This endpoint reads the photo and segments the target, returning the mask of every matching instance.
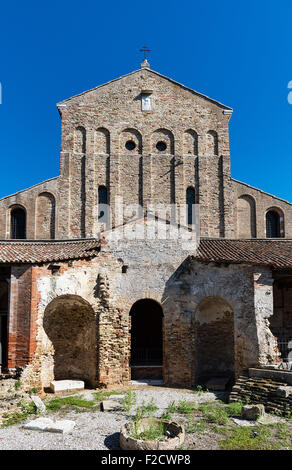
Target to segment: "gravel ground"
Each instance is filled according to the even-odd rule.
[[[46,413],[45,417],[50,417],[55,420],[60,419],[69,419],[75,421],[75,426],[72,432],[63,435],[54,433],[24,430],[22,427],[23,423],[0,429],[0,450],[66,450],[70,449],[75,450],[115,450],[119,449],[119,432],[122,425],[128,421],[128,416],[123,412],[86,412],[78,413],[74,411],[70,411],[65,413],[60,411],[53,413]],[[133,390],[136,394],[137,402],[137,406],[141,406],[143,401],[148,404],[152,398],[159,409],[155,414],[159,416],[167,407],[173,401],[177,402],[183,400],[201,402],[212,401],[218,398],[222,397],[222,393],[204,393],[198,394],[172,389],[156,387],[144,387],[142,388]],[[87,399],[91,399],[92,395],[92,391],[87,391],[83,394]],[[36,418],[32,416],[26,422]]]

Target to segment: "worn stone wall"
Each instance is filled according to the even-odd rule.
[[[266,238],[266,214],[271,208],[280,214],[281,237],[286,238],[292,238],[292,204],[275,196],[266,193],[258,189],[252,187],[244,183],[232,180],[232,184],[234,191],[234,205],[235,209],[234,218],[234,224],[237,229],[236,232],[236,238]]]
[[[11,239],[11,218],[10,214],[12,209],[16,207],[24,208],[26,214],[26,238],[29,239],[55,238],[55,227],[58,227],[58,214],[56,210],[56,205],[58,205],[59,195],[59,178],[54,178],[44,182],[10,196],[0,199],[0,239]]]
[[[281,397],[277,391],[281,387],[287,386],[287,383],[267,378],[248,377],[248,374],[240,376],[235,384],[229,397],[229,402],[243,401],[243,403],[258,404],[262,404],[265,406],[265,410],[270,413],[274,413],[279,415],[290,416],[292,411],[292,396],[285,397]]]

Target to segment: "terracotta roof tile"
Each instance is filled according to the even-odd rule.
[[[222,239],[212,239],[202,238],[196,253],[193,258],[201,261],[212,262],[243,263],[257,265],[268,265],[275,269],[292,268],[292,240],[284,239],[254,239],[250,240]]]
[[[97,240],[89,239],[81,240],[55,241],[51,240],[45,241],[13,241],[0,241],[0,263],[36,263],[57,261],[74,259],[89,258],[96,256],[99,250],[99,244]]]

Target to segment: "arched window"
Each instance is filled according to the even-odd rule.
[[[26,213],[24,209],[19,207],[18,207],[11,210],[11,239],[25,239],[26,237]]]
[[[99,186],[98,191],[98,218],[99,222],[104,222],[107,226],[108,218],[108,192],[106,187],[104,186]]]
[[[186,193],[187,214],[187,224],[189,225],[194,224],[195,220],[194,219],[193,206],[195,203],[195,192],[194,188],[190,187],[188,187]]]
[[[280,217],[279,213],[274,210],[269,210],[266,215],[266,237],[269,238],[277,238],[281,237],[280,224]]]

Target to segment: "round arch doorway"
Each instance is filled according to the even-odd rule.
[[[130,362],[131,368],[131,379],[162,379],[163,355],[163,311],[159,303],[151,299],[142,299],[134,303],[130,311],[131,323],[131,358]]]

